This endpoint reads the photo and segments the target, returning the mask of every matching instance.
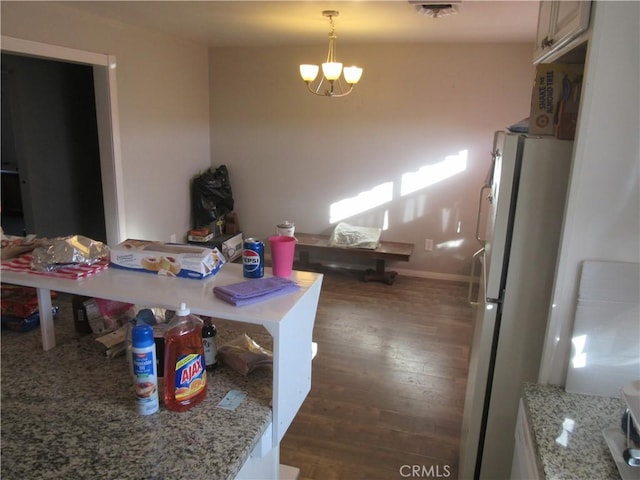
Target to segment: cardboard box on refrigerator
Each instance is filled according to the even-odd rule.
[[[529,135],[556,135],[560,138],[572,138],[575,133],[584,65],[578,64],[539,64],[536,68],[536,76],[531,101],[531,108],[529,126]]]

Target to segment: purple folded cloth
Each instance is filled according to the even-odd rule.
[[[293,292],[301,289],[296,283],[289,279],[277,277],[268,277],[270,278],[253,279],[229,285],[214,287],[213,292],[216,297],[226,302],[236,306],[241,306],[251,304],[271,298]]]

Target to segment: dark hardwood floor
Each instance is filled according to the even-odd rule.
[[[471,336],[472,310],[466,301],[467,286],[462,283],[398,276],[393,285],[371,282],[366,283],[343,271],[325,271],[313,338],[318,345],[318,352],[313,364],[312,389],[281,443],[281,463],[300,468],[299,480],[437,478],[457,478],[459,443]]]
[[[471,337],[472,310],[466,300],[467,284],[399,276],[393,285],[375,282],[363,283],[356,274],[341,270],[327,270],[324,277],[314,331],[314,340],[318,345],[318,352],[313,364],[311,391],[281,443],[280,462],[300,469],[299,480],[388,480],[412,478],[457,478],[458,451]],[[59,293],[57,304],[61,305],[61,314],[68,322],[69,336],[73,336],[70,296]],[[262,327],[243,324],[246,332],[270,349],[270,337]],[[218,318],[215,322],[221,337],[226,323]],[[62,334],[58,329],[58,342]]]

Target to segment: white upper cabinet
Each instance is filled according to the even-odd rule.
[[[534,53],[534,63],[539,63],[556,53],[582,33],[588,29],[591,7],[591,1],[571,0],[541,0],[540,5],[536,43]]]

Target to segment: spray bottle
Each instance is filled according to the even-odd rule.
[[[203,321],[198,317],[191,314],[185,303],[181,303],[174,317],[168,325],[164,335],[165,342],[164,353],[164,379],[165,383],[164,398],[164,404],[167,409],[175,411],[184,411],[201,402],[206,396],[206,379],[205,360],[201,334],[203,325]]]
[[[147,325],[133,326],[132,337],[132,362],[135,379],[135,389],[137,410],[140,415],[148,415],[157,412],[159,408],[158,389],[156,357],[156,352],[152,327]]]

